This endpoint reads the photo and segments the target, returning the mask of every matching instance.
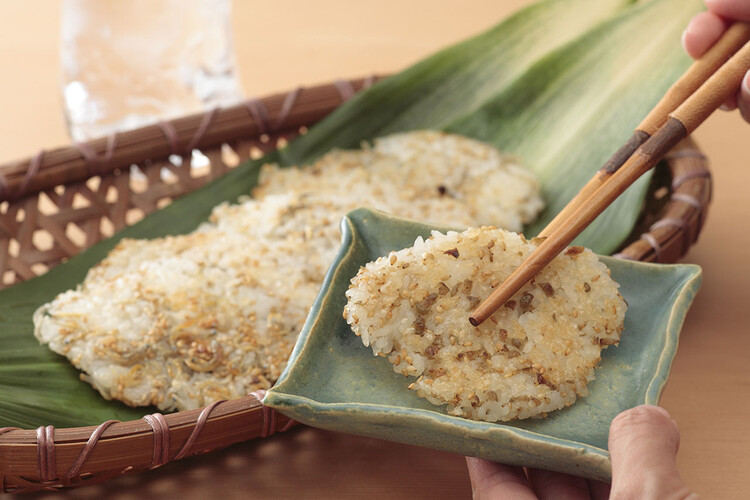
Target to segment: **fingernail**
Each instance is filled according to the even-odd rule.
[[[687,38],[695,32],[695,29],[697,16],[694,16],[689,22],[683,32],[681,36],[681,43],[684,51],[690,55],[695,56],[689,52],[687,48]]]
[[[742,81],[742,91],[746,96],[750,97],[750,71],[748,71]]]
[[[719,107],[720,110],[725,111],[731,111],[731,110],[727,105],[723,104]],[[744,87],[744,84],[743,85]]]
[[[701,17],[700,14],[693,16],[685,27],[685,31],[682,34],[695,33],[695,28],[696,24],[700,24],[699,23],[698,19]]]

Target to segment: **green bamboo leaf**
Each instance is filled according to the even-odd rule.
[[[356,148],[364,140],[400,131],[427,128],[439,129],[446,126],[453,120],[481,106],[489,97],[506,88],[536,62],[556,48],[561,47],[632,4],[633,0],[553,0],[540,2],[520,11],[490,30],[473,38],[441,51],[393,77],[383,81],[338,109],[331,116],[289,147],[282,155],[283,164],[297,164],[311,161],[334,148]]]
[[[207,218],[213,206],[248,193],[257,182],[259,165],[268,161],[284,164],[306,163],[334,147],[356,147],[362,141],[395,131],[419,128],[447,128],[480,137],[519,155],[540,175],[549,209],[544,220],[576,191],[610,152],[622,142],[664,89],[684,70],[688,61],[679,51],[679,33],[692,13],[700,9],[699,0],[652,0],[636,8],[630,0],[547,0],[524,10],[485,33],[438,53],[354,98],[282,151],[243,165],[213,183],[189,195],[40,277],[0,292],[0,426],[91,425],[111,418],[134,419],[154,410],[147,408],[134,409],[102,399],[63,358],[38,345],[32,334],[31,316],[37,307],[81,282],[89,268],[98,263],[122,237],[147,238],[189,232]],[[611,227],[599,223],[586,240],[599,250],[618,244],[640,208],[641,191],[633,191],[619,209],[627,212],[621,220],[609,214]]]
[[[604,23],[584,36],[544,57],[512,85],[487,101],[481,108],[450,124],[448,130],[469,135],[494,144],[502,150],[519,155],[527,166],[536,172],[542,182],[547,209],[537,221],[526,230],[527,235],[535,235],[554,217],[619,146],[627,140],[632,131],[672,84],[688,67],[691,59],[682,52],[680,34],[690,19],[701,7],[701,0],[663,0],[648,2]],[[634,227],[651,174],[638,181],[598,218],[575,242],[603,254],[610,254],[624,241]]]

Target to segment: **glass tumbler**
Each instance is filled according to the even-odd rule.
[[[60,53],[64,110],[72,140],[83,141],[216,107],[235,104],[243,98],[237,71],[231,27],[231,0],[63,0]]]

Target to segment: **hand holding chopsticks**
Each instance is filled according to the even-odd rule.
[[[738,89],[750,64],[750,23],[735,23],[715,46],[696,62],[670,89],[639,126],[632,137],[540,234],[544,239],[532,253],[472,314],[468,320],[476,327],[490,316],[567,246],[608,206],[636,180],[655,165],[676,144],[695,130],[716,109]]]

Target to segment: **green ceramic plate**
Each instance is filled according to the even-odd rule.
[[[315,302],[287,367],[276,386],[267,393],[264,403],[305,424],[316,427],[412,444],[514,464],[544,468],[599,479],[609,479],[611,470],[607,448],[608,427],[613,417],[622,410],[644,403],[656,404],[664,387],[677,346],[679,332],[688,308],[699,288],[701,272],[695,265],[654,265],[604,258],[629,305],[620,346],[606,349],[595,381],[589,386],[590,394],[569,408],[553,412],[545,419],[530,419],[502,424],[473,421],[449,415],[407,389],[411,379],[395,373],[387,361],[372,354],[351,331],[342,316],[350,280],[362,265],[394,250],[411,246],[417,236],[428,236],[433,227],[358,208],[342,220],[343,243]]]

